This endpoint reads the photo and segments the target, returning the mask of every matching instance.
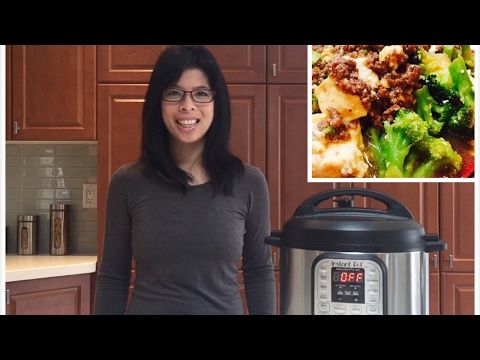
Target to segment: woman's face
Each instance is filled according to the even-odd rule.
[[[167,101],[162,97],[162,112],[163,120],[170,134],[172,140],[180,143],[191,144],[202,141],[206,133],[212,124],[214,113],[214,100],[205,103],[195,102],[193,99],[193,94],[188,92],[184,94],[183,100],[175,102]],[[188,91],[203,90],[211,90],[208,79],[204,72],[198,69],[189,69],[184,71],[178,82],[169,88],[174,94],[178,94],[178,90]],[[202,96],[206,93],[200,92],[199,95]]]

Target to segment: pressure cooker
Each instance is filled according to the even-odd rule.
[[[446,243],[440,240],[438,234],[426,234],[424,229],[413,217],[409,209],[396,199],[378,191],[359,188],[341,188],[319,193],[307,199],[297,207],[292,217],[283,226],[283,230],[273,230],[264,243],[280,248],[280,315],[429,315],[429,272],[428,253],[447,249]],[[385,205],[378,208],[355,207],[354,195],[376,200]]]

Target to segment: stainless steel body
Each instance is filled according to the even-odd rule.
[[[66,255],[70,254],[70,205],[66,204],[52,204],[50,208],[50,255]]]
[[[314,296],[315,290],[322,286],[316,277],[313,267],[317,258],[323,256],[329,257],[330,255],[340,259],[366,259],[365,253],[338,252],[333,253],[327,252],[288,248],[282,248],[281,252],[280,297],[280,314],[285,315],[351,314],[349,308],[356,303],[336,303],[329,297],[324,301],[329,304],[329,309],[324,309],[318,293]],[[368,258],[376,257],[382,261],[386,267],[384,283],[380,287],[379,303],[381,307],[379,315],[429,315],[429,280],[428,253],[421,251],[415,252],[389,253],[378,253],[368,254]],[[367,315],[365,307],[361,307],[362,311],[361,315]],[[327,285],[327,294],[330,294],[330,289]],[[343,305],[337,309],[335,305]]]
[[[37,251],[38,241],[37,237],[38,231],[38,222],[39,216],[35,215],[19,215],[17,225],[17,255],[32,255],[37,254],[38,250]]]

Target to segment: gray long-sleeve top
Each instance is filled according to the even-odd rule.
[[[122,166],[111,178],[107,197],[104,248],[97,279],[94,310],[97,314],[243,314],[244,310],[238,282],[238,265],[241,258],[248,310],[249,314],[275,314],[275,285],[270,246],[264,243],[265,237],[270,235],[270,221],[269,196],[265,177],[259,169],[247,164],[245,176],[235,182],[234,196],[227,196],[220,192],[213,198],[210,183],[190,187],[185,196],[180,190],[161,180],[147,177],[142,173],[137,162]],[[132,255],[135,262],[135,285],[127,310],[127,301],[131,275]]]

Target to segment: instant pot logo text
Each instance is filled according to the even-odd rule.
[[[340,261],[332,261],[332,267],[354,267],[363,268],[363,262],[361,261],[342,261],[338,260]]]

